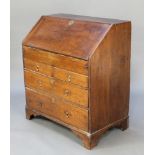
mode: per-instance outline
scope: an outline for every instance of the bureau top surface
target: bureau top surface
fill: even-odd
[[[103,39],[106,34],[110,28],[112,24],[120,23],[125,21],[118,20],[112,19],[99,18],[82,16],[63,14],[56,14],[54,15],[46,16],[42,16],[35,26],[32,29],[24,40],[23,43],[24,46],[30,46],[30,47],[42,49],[48,52],[52,52],[69,56],[81,59],[88,60],[90,56],[95,50]]]

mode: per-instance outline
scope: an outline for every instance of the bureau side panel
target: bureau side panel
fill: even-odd
[[[131,22],[126,22],[128,23],[124,23],[113,25],[105,37],[90,59],[89,64],[90,62],[89,76],[90,74],[90,92],[89,96],[90,108],[89,119],[90,117],[90,122],[89,126],[90,132],[94,132],[103,128],[111,125],[117,121],[122,119],[128,117],[129,103],[130,79],[130,67],[131,35]]]

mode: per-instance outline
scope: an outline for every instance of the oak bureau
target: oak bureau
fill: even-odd
[[[90,149],[97,145],[97,143],[102,134],[112,127],[116,127],[124,130],[128,128],[129,95],[130,89],[130,68],[131,34],[131,22],[119,20],[63,14],[54,14],[56,15],[42,16],[24,40],[22,45],[23,51],[24,74],[26,98],[26,118],[29,119],[36,116],[43,116],[51,120],[67,127],[73,131],[83,142],[84,146],[88,149]]]

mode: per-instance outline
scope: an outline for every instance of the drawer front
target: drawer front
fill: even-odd
[[[51,77],[52,75],[53,77],[54,70],[55,69],[51,66],[41,63],[36,62],[28,59],[24,59],[24,68],[29,69],[35,72],[43,74]]]
[[[63,82],[54,78],[50,78],[33,72],[25,70],[24,72],[25,78],[25,83],[26,87],[42,91],[47,93],[50,95],[54,94],[72,102],[80,105],[86,107],[88,107],[88,90],[82,88],[71,84],[66,83],[68,82]]]
[[[78,59],[70,57],[64,56],[65,55],[56,54],[49,52],[37,49],[24,46],[23,49],[23,57],[27,59],[33,60],[33,61],[42,63],[46,64],[59,68],[74,72],[79,73],[84,75],[88,75],[88,61]]]
[[[81,129],[87,131],[88,131],[88,110],[80,108],[77,107],[57,97],[49,97],[45,95],[38,93],[29,89],[26,89],[26,99],[28,108],[36,110],[41,112],[47,115],[55,118],[63,122]]]
[[[52,66],[41,63],[36,62],[28,59],[24,59],[24,68],[26,68],[39,73],[44,74],[51,77],[54,77],[63,81],[67,81],[66,82],[78,85],[82,87],[86,87],[87,89],[88,85],[88,76],[83,75],[69,71],[55,67],[52,67]]]

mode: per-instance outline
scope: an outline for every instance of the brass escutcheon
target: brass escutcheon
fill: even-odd
[[[54,102],[55,104],[55,98],[53,96],[51,100],[53,104]]]
[[[55,82],[55,80],[53,79],[51,79],[50,82],[53,86]]]
[[[74,20],[70,20],[68,23],[69,27],[70,26],[74,24]]]
[[[68,75],[67,81],[70,82],[71,82],[71,75]]]

